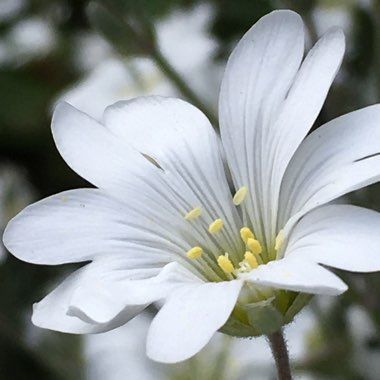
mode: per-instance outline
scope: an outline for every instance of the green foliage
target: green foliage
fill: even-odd
[[[260,18],[274,9],[270,0],[259,0],[255,1],[249,0],[241,0],[237,2],[226,0],[211,0],[216,9],[214,21],[211,27],[211,31],[221,42],[218,57],[225,59],[230,51],[231,43],[239,38]]]

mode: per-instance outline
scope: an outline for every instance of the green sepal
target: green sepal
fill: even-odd
[[[312,295],[310,294],[302,293],[298,293],[294,300],[290,306],[285,314],[284,320],[285,324],[287,324],[291,322],[294,318],[296,314],[298,314],[302,308],[308,304],[312,297]]]
[[[313,296],[309,294],[281,290],[275,292],[274,295],[264,300],[259,300],[249,303],[238,302],[225,325],[219,331],[229,335],[237,337],[251,337],[271,334],[277,331],[293,320],[295,316],[310,300]]]
[[[284,323],[284,319],[283,316],[274,304],[275,300],[275,297],[268,298],[270,299],[245,305],[244,309],[245,308],[249,323],[256,332],[257,330],[257,335],[267,335],[277,331],[281,328]]]

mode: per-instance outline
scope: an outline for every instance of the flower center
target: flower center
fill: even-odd
[[[260,242],[255,236],[254,232],[248,226],[243,226],[240,230],[240,239],[246,247],[239,252],[233,252],[233,260],[230,252],[226,252],[222,255],[218,255],[213,252],[208,252],[207,248],[200,246],[194,246],[186,252],[186,257],[212,281],[218,281],[231,280],[238,277],[239,273],[247,273],[255,269],[260,265],[265,264],[267,260],[262,256],[263,248]],[[217,237],[223,228],[227,228],[223,219],[217,218],[208,225],[208,234]],[[244,186],[237,190],[232,199],[233,204],[237,207],[243,203],[248,193],[248,188]],[[202,216],[202,208],[196,207],[184,214],[184,219],[190,222],[194,221]],[[282,229],[278,234],[275,240],[274,250],[278,251],[282,246],[286,237]]]

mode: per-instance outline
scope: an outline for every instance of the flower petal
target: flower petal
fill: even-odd
[[[315,294],[338,295],[347,290],[347,285],[330,271],[313,262],[310,262],[306,259],[302,257],[293,257],[289,256],[277,261],[272,261],[265,265],[261,265],[257,268],[253,270],[246,276],[241,276],[247,280],[258,285],[268,286],[276,288]]]
[[[259,209],[261,193],[263,170],[263,164],[271,165],[265,150],[270,126],[274,121],[280,110],[301,62],[304,48],[304,34],[302,20],[296,13],[289,11],[275,11],[259,20],[245,35],[234,50],[228,62],[222,83],[219,104],[219,114],[222,140],[234,181],[235,187],[248,186],[249,194],[244,204],[252,218],[256,235],[263,236],[264,232],[259,222],[262,218],[260,214],[264,211]]]
[[[243,249],[241,240],[235,237],[231,231],[240,229],[240,219],[236,209],[232,205],[231,196],[225,176],[219,149],[217,136],[204,115],[194,107],[178,99],[147,97],[119,103],[108,108],[104,116],[107,128],[99,124],[94,120],[67,104],[62,104],[57,107],[53,121],[53,132],[58,147],[63,157],[78,173],[97,186],[123,201],[129,203],[137,201],[141,204],[145,202],[157,213],[170,214],[174,224],[183,225],[183,216],[195,207],[203,208],[201,223],[189,223],[180,234],[172,235],[177,237],[186,235],[186,249],[182,249],[182,253],[203,241],[207,250],[214,252],[236,252]],[[207,230],[208,226],[217,218],[223,218],[226,228],[221,229],[218,240],[212,239]],[[158,160],[161,168],[151,163]],[[149,138],[153,136],[155,141]]]
[[[344,51],[344,37],[342,32],[336,29],[329,32],[315,45],[299,68],[302,57],[304,35],[302,22],[297,14],[289,11],[276,11],[262,18],[243,38],[234,51],[228,63],[222,86],[220,100],[220,114],[222,138],[236,187],[249,186],[251,197],[246,203],[248,218],[259,238],[265,242],[268,247],[273,246],[276,230],[278,199],[282,178],[290,159],[317,117],[333,80],[340,65]]]
[[[143,198],[142,194],[136,195],[130,205],[121,202],[100,190],[96,189],[79,189],[65,192],[49,197],[26,208],[9,223],[4,234],[4,242],[8,249],[17,257],[25,261],[40,264],[58,264],[90,260],[98,256],[129,252],[139,250],[143,256],[148,252],[152,255],[152,260],[158,259],[162,262],[169,256],[169,252],[183,256],[189,247],[177,234],[179,226],[185,227],[181,217],[176,218],[170,213],[170,209],[163,204],[159,207],[153,199]]]
[[[232,236],[229,232],[233,228],[236,232],[240,227],[240,219],[232,202],[231,194],[227,183],[220,151],[218,137],[203,113],[193,106],[179,99],[151,96],[138,98],[128,101],[121,101],[107,108],[104,114],[104,125],[119,139],[155,162],[160,166],[163,179],[171,189],[178,203],[183,205],[187,212],[196,207],[202,208],[202,219],[207,226],[215,220],[221,218],[229,228],[219,232],[224,238],[223,251],[234,252],[243,248],[240,241]],[[202,241],[208,240],[207,231],[203,229]]]
[[[309,52],[302,65],[287,96],[277,120],[273,127],[271,135],[273,138],[268,147],[275,158],[274,162],[276,166],[273,169],[272,179],[276,179],[279,185],[286,168],[292,156],[306,135],[316,119],[321,109],[327,95],[329,89],[336,75],[341,64],[345,49],[345,40],[343,32],[339,28],[334,28],[324,35]]]
[[[66,103],[60,103],[55,109],[52,122],[52,126],[53,136],[58,149],[62,156],[69,166],[81,176],[99,188],[109,189],[117,193],[122,193],[124,188],[128,186],[134,177],[139,177],[140,173],[145,173],[148,178],[155,178],[158,169],[151,165],[143,158],[139,152],[127,147],[122,144],[103,126],[89,116],[83,113]]]
[[[149,357],[160,362],[172,363],[184,360],[192,356],[205,346],[212,336],[228,319],[234,307],[242,285],[242,281],[226,281],[228,282],[195,284],[185,287],[175,293],[168,299],[151,324],[147,340],[147,352]]]
[[[86,275],[82,277],[80,283],[73,291],[68,310],[68,315],[76,316],[91,323],[104,324],[116,318],[124,309],[137,306],[143,306],[167,297],[170,293],[191,282],[198,282],[202,281],[185,268],[175,262],[169,263],[163,268],[145,264],[136,253],[136,258],[127,260],[123,257],[106,258],[102,260],[98,260],[89,265]]]
[[[277,120],[273,127],[267,148],[270,157],[274,157],[268,172],[269,176],[265,182],[267,186],[264,191],[264,196],[270,194],[267,198],[267,206],[271,200],[275,200],[275,206],[271,205],[272,210],[278,210],[278,204],[281,184],[287,167],[292,157],[312,126],[320,111],[327,95],[329,89],[336,75],[341,63],[345,49],[345,41],[343,32],[339,29],[335,28],[325,34],[310,51],[303,63],[287,96]],[[276,225],[272,224],[272,236],[276,234]]]
[[[300,217],[310,210],[354,190],[370,184],[380,179],[380,105],[374,105],[337,118],[319,128],[307,137],[296,152],[284,176],[280,198],[280,206],[279,227],[282,228],[288,220],[287,230],[291,228]]]
[[[99,259],[76,271],[46,297],[34,306],[32,321],[38,326],[59,331],[74,333],[90,333],[106,331],[117,327],[125,323],[139,313],[149,304],[165,297],[171,292],[189,283],[194,283],[202,281],[177,263],[170,263],[163,268],[148,262],[137,253],[132,257],[126,257],[122,255]]]
[[[332,267],[355,272],[374,272],[380,270],[380,213],[352,205],[327,205],[314,210],[303,217],[294,228],[289,238],[286,253],[286,257],[298,258]]]
[[[144,309],[148,305],[139,305],[126,308],[113,319],[108,322],[103,324],[91,323],[75,316],[71,316],[67,315],[73,291],[80,284],[83,274],[88,270],[84,267],[71,275],[61,284],[40,302],[34,305],[33,312],[32,321],[36,326],[57,331],[79,334],[104,332],[120,326],[124,324]]]

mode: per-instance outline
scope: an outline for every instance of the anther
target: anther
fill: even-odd
[[[233,204],[236,206],[240,205],[244,200],[248,192],[248,188],[245,186],[243,186],[238,189],[233,198]]]
[[[218,264],[223,271],[228,274],[232,273],[235,269],[231,261],[228,256],[228,253],[224,254],[226,255],[220,255],[217,260]]]
[[[285,240],[285,235],[284,230],[280,230],[275,240],[275,250],[278,251],[282,246]]]
[[[201,215],[202,211],[203,210],[199,207],[196,207],[187,213],[184,217],[187,220],[193,220],[197,218]]]
[[[213,234],[217,233],[222,227],[223,227],[224,223],[222,219],[217,219],[209,225],[208,231]]]
[[[203,252],[203,249],[201,247],[197,246],[196,246],[192,248],[191,248],[186,254],[188,258],[193,259],[197,259],[202,256]]]
[[[249,266],[253,269],[257,268],[259,264],[256,258],[251,252],[247,251],[246,250],[244,257],[247,262],[248,262]]]
[[[247,227],[242,227],[240,231],[240,235],[242,239],[246,244],[248,240],[249,238],[255,239],[255,237],[252,231]]]
[[[249,238],[246,244],[250,251],[254,254],[259,254],[262,252],[262,248],[260,242],[257,240],[253,238]]]

